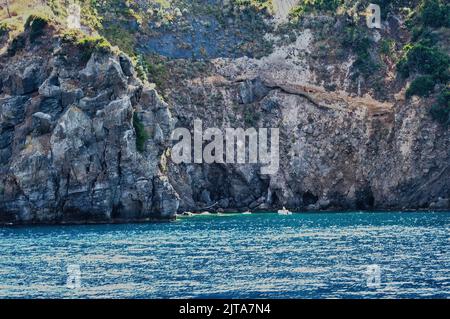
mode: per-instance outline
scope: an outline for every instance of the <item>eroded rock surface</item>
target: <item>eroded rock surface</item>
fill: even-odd
[[[0,133],[0,221],[17,223],[104,222],[120,220],[141,220],[161,218],[170,219],[174,217],[179,204],[179,197],[160,169],[160,158],[167,148],[174,122],[167,105],[160,98],[155,90],[138,79],[129,59],[125,55],[103,54],[93,54],[86,65],[76,63],[64,50],[57,46],[45,59],[39,58],[45,52],[39,51],[2,60],[1,67],[2,90],[0,97],[1,128]],[[143,153],[136,150],[136,130],[133,124],[133,116],[142,122],[149,138],[145,141]]]
[[[450,195],[450,131],[432,120],[427,107],[418,99],[404,100],[404,93],[392,88],[384,101],[379,101],[369,94],[353,93],[349,88],[349,64],[328,64],[329,73],[326,78],[316,72],[321,66],[309,58],[313,34],[306,29],[293,44],[276,49],[271,55],[260,59],[241,58],[237,59],[217,59],[212,61],[212,69],[207,75],[187,80],[171,96],[171,104],[180,126],[190,127],[194,118],[202,119],[204,127],[255,127],[280,128],[280,169],[276,175],[263,176],[255,165],[213,164],[179,166],[170,164],[169,176],[175,188],[182,196],[181,207],[190,210],[216,203],[215,209],[248,209],[273,210],[284,206],[297,210],[318,210],[331,209],[344,210],[369,209],[447,209]],[[206,190],[209,196],[204,196]]]

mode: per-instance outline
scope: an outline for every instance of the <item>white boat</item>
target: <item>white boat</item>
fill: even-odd
[[[248,215],[252,214],[250,211],[246,211],[242,213],[244,215]]]
[[[278,210],[278,214],[283,215],[292,215],[292,212],[288,210],[283,206],[283,209],[282,210]]]

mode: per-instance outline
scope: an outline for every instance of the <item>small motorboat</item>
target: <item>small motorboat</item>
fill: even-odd
[[[288,210],[283,206],[283,209],[282,210],[278,210],[278,214],[281,215],[292,215],[292,212]]]
[[[242,213],[244,215],[248,215],[252,214],[251,211],[246,211]]]

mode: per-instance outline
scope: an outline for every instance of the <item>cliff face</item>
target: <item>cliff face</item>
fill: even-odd
[[[280,169],[276,175],[263,176],[255,165],[189,165],[185,167],[170,165],[169,178],[182,199],[181,207],[186,209],[215,203],[222,208],[259,209],[266,210],[284,206],[299,210],[342,209],[406,209],[447,208],[450,189],[450,131],[432,120],[427,107],[417,98],[406,101],[402,91],[396,94],[395,87],[390,91],[386,101],[379,101],[366,94],[349,93],[349,64],[329,63],[326,75],[320,75],[320,61],[311,61],[310,56],[314,49],[311,30],[306,29],[297,42],[279,49],[263,59],[217,59],[211,61],[212,65],[208,75],[187,80],[170,96],[174,114],[179,120],[178,125],[189,127],[195,117],[202,119],[204,127],[280,127]],[[333,90],[325,88],[325,84],[334,88]]]
[[[432,119],[429,113],[430,99],[405,98],[405,91],[392,76],[385,78],[380,92],[371,92],[369,80],[361,76],[355,78],[352,67],[357,57],[351,54],[338,59],[335,51],[326,53],[326,62],[316,54],[322,50],[317,28],[305,26],[292,40],[286,41],[284,35],[268,35],[275,44],[272,52],[261,58],[228,57],[205,59],[201,61],[176,60],[170,65],[172,74],[160,89],[164,100],[150,83],[139,79],[129,57],[113,50],[86,52],[78,46],[65,40],[49,26],[37,41],[31,41],[26,30],[23,47],[2,53],[0,62],[0,223],[19,223],[111,222],[116,221],[168,219],[185,210],[271,210],[285,206],[293,210],[406,209],[450,209],[450,130]],[[260,175],[260,164],[175,164],[171,159],[171,133],[175,127],[192,128],[194,119],[202,119],[204,128],[280,128],[280,167],[275,175]],[[383,31],[394,33],[396,20],[392,18]],[[326,23],[338,29],[340,21],[322,17]],[[376,40],[380,35],[376,31],[372,35]]]
[[[36,44],[27,43],[21,52],[1,57],[0,76],[2,80],[0,104],[0,155],[0,222],[96,222],[118,220],[143,220],[157,218],[173,218],[179,203],[178,196],[158,167],[167,145],[167,138],[173,128],[174,122],[167,106],[150,86],[137,78],[131,62],[127,56],[110,53],[93,53],[87,63],[79,60],[82,54],[76,47],[64,44],[50,33]],[[141,153],[136,150],[136,134],[133,121],[140,123],[153,133],[147,141],[146,149]]]

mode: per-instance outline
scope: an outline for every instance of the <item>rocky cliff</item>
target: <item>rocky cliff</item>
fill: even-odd
[[[277,174],[269,176],[260,175],[258,167],[250,165],[191,165],[187,167],[169,164],[169,178],[182,199],[180,208],[189,209],[198,206],[199,201],[204,205],[216,203],[221,208],[257,209],[268,210],[284,206],[298,210],[342,209],[346,210],[373,209],[406,209],[447,208],[450,189],[450,130],[434,121],[422,101],[416,98],[405,100],[404,91],[390,96],[384,101],[376,100],[368,94],[351,93],[349,80],[344,76],[350,72],[348,64],[328,64],[326,77],[321,80],[320,61],[309,61],[309,56],[314,49],[311,30],[305,30],[294,44],[277,49],[270,55],[261,59],[217,59],[212,61],[210,75],[189,80],[171,97],[173,113],[179,120],[179,125],[188,127],[194,118],[201,118],[207,127],[280,127],[280,168]]]
[[[80,48],[64,41],[47,27],[46,34],[35,43],[31,43],[24,32],[24,46],[21,50],[3,55],[0,61],[1,86],[0,113],[1,124],[0,131],[0,221],[5,222],[97,222],[117,220],[144,220],[174,217],[179,205],[179,197],[159,167],[168,143],[168,137],[174,126],[174,121],[167,105],[149,84],[138,80],[130,59],[123,54],[95,51],[85,63]],[[151,135],[146,141],[145,149],[141,152],[136,151],[136,122],[142,124]]]
[[[433,120],[428,109],[434,98],[406,97],[404,83],[392,75],[395,66],[387,64],[381,88],[373,90],[373,79],[355,71],[356,53],[343,54],[332,48],[323,53],[326,30],[345,32],[342,19],[321,16],[321,25],[307,19],[289,39],[285,34],[267,34],[266,38],[274,47],[261,57],[218,55],[198,60],[177,59],[166,62],[171,74],[156,88],[135,71],[136,63],[120,51],[93,39],[79,40],[50,24],[45,26],[37,39],[31,26],[14,41],[2,40],[4,49],[0,61],[0,223],[110,222],[115,221],[172,219],[178,211],[211,209],[215,211],[272,210],[285,206],[293,210],[426,209],[450,209],[450,129]],[[204,127],[275,127],[280,129],[280,168],[275,175],[261,175],[259,164],[175,164],[170,157],[172,130],[178,126],[192,129],[193,119],[202,119]],[[376,30],[369,34],[375,43],[386,33],[401,40],[404,35],[397,32],[399,20],[393,15],[385,24],[381,33]]]

